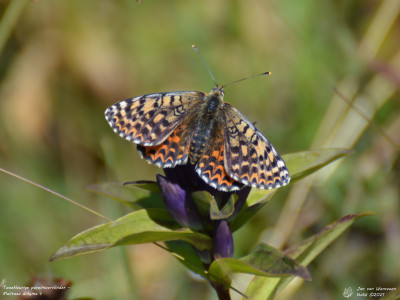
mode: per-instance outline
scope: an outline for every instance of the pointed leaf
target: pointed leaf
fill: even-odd
[[[197,191],[192,193],[191,192],[191,197],[193,201],[194,201],[201,216],[205,218],[209,217],[210,211],[210,207],[211,203],[214,199],[214,198],[209,192],[205,191]]]
[[[143,190],[146,190],[152,193],[157,194],[161,194],[161,192],[157,182],[153,181],[141,180],[140,181],[136,181],[126,182],[123,183],[124,186],[133,186],[139,188]]]
[[[105,196],[123,203],[135,209],[148,208],[164,208],[164,206],[157,183],[153,182],[141,182],[129,183],[111,182],[106,183],[96,184],[87,186],[86,188],[95,193]]]
[[[359,213],[361,214],[349,215],[342,218],[330,225],[329,225],[315,235],[304,241],[298,245],[296,245],[286,250],[285,253],[293,258],[304,266],[306,266],[337,238],[357,219],[363,216],[370,215],[370,213]],[[252,299],[271,299],[285,286],[293,279],[291,278],[276,278],[254,277],[250,283],[245,294]]]
[[[313,260],[330,244],[341,235],[343,234],[343,232],[359,218],[365,216],[373,215],[375,213],[367,212],[362,213],[347,215],[327,226],[315,235],[305,240],[304,241],[285,250],[285,253],[295,258],[303,263],[307,265]]]
[[[246,202],[238,214],[233,220],[230,224],[230,229],[231,227],[232,232],[234,232],[240,228],[252,217],[270,200],[276,191],[277,190],[267,190],[269,191],[264,190],[252,189],[252,193],[251,191],[249,198],[252,194],[253,190],[257,190],[256,192],[259,197],[260,195],[260,201],[256,202],[249,206],[246,199]],[[255,197],[251,198],[255,199]],[[260,191],[259,193],[257,192]],[[251,199],[249,200],[252,201]]]
[[[313,173],[337,159],[342,157],[351,153],[351,150],[345,149],[338,149],[334,148],[332,149],[324,149],[312,151],[307,151],[288,154],[282,156],[288,167],[291,178],[291,183],[292,183]],[[238,229],[242,226],[267,203],[268,203],[277,189],[271,190],[252,189],[249,196],[246,201],[246,203],[235,219],[231,224],[232,232]]]
[[[186,267],[193,272],[204,278],[207,277],[206,273],[206,269],[199,257],[199,253],[189,244],[185,242],[181,241],[168,241],[165,243],[173,256]]]
[[[227,203],[223,206],[224,207],[220,210],[217,203],[215,199],[212,199],[211,203],[210,204],[210,216],[211,220],[220,220],[229,218],[234,213],[235,205],[235,200],[237,200],[238,196],[233,194],[229,197],[229,198]]]
[[[78,234],[69,241],[52,256],[50,260],[62,259],[74,256],[80,254],[103,250],[118,245],[128,245],[171,240],[183,240],[202,250],[211,248],[211,238],[206,235],[194,232],[189,229],[179,229],[176,223],[167,211],[159,209],[151,209],[145,210],[135,211],[116,220],[105,224],[99,225]]]
[[[350,154],[353,150],[338,148],[331,148],[329,149],[324,149],[309,151],[300,152],[284,155],[283,158],[286,163],[290,173],[291,177],[291,182],[293,182],[303,178],[313,173],[337,159]]]
[[[279,277],[292,275],[299,276],[307,280],[311,280],[311,277],[307,269],[288,256],[283,252],[268,245],[261,243],[248,255],[239,259],[229,258],[223,258],[215,260],[211,265],[208,272],[213,276],[214,280],[216,278],[226,284],[230,284],[227,280],[229,272],[247,273],[262,276],[273,277],[279,276]]]

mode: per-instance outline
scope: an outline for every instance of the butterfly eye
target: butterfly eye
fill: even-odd
[[[222,88],[220,87],[215,87],[217,88],[213,88],[210,93],[211,95],[211,93],[215,93],[218,92],[223,98],[224,96],[224,92]]]

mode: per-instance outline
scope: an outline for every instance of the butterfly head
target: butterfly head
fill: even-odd
[[[207,103],[206,107],[207,111],[207,113],[215,112],[217,109],[218,108],[222,107],[224,103],[224,93],[223,89],[219,86],[217,84],[216,88],[212,89],[210,93],[207,94],[205,100],[206,98]]]
[[[209,94],[210,95],[212,95],[223,98],[224,96],[224,94],[223,87],[218,85],[214,88],[213,88]]]

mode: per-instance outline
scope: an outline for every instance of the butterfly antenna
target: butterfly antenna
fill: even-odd
[[[210,69],[206,63],[202,55],[199,50],[196,46],[197,45],[192,45],[192,47],[199,55],[202,61],[210,75],[216,87],[218,87],[218,85],[211,71],[210,70]]]
[[[222,86],[221,89],[222,89],[230,85],[246,80],[261,76],[267,75],[271,75],[271,72],[264,72],[262,73],[248,77],[237,80],[229,83]]]

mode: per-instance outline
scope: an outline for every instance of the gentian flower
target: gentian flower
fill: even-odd
[[[211,255],[212,259],[233,256],[234,249],[232,233],[229,227],[228,219],[234,217],[243,205],[251,189],[250,187],[244,186],[241,190],[236,192],[238,196],[233,213],[226,218],[213,220],[209,213],[206,216],[201,214],[198,207],[192,197],[192,193],[199,191],[205,191],[211,194],[215,199],[219,209],[223,207],[234,192],[225,192],[215,189],[204,182],[196,173],[192,164],[182,165],[171,168],[164,168],[165,176],[157,175],[157,182],[160,188],[165,205],[168,211],[180,225],[196,230],[205,232],[213,238],[213,247]],[[204,253],[199,253],[200,257],[204,256]]]

